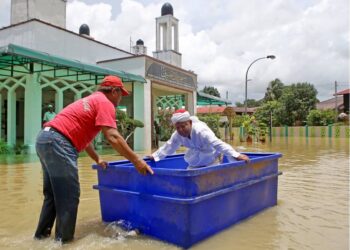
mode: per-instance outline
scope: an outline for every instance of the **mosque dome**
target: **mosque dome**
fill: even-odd
[[[161,16],[169,15],[173,15],[173,8],[171,4],[167,2],[167,3],[164,4],[161,9]]]
[[[88,25],[86,24],[82,24],[79,29],[79,34],[82,35],[86,35],[90,36],[90,30]]]
[[[144,45],[144,44],[143,40],[139,39],[136,41],[136,45]]]

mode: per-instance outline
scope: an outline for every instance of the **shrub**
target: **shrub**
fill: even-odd
[[[21,143],[16,143],[15,145],[14,143],[13,150],[15,154],[27,154],[28,147],[29,146]]]
[[[6,142],[4,142],[4,141],[0,139],[0,154],[6,154],[10,152],[10,149]]]
[[[200,120],[207,124],[208,126],[214,133],[219,139],[220,137],[220,133],[219,129],[220,125],[219,119],[220,121],[220,115],[210,114],[206,114],[208,115],[202,115],[198,116],[199,120]]]
[[[144,123],[138,120],[135,120],[127,116],[127,115],[124,111],[118,110],[116,112],[117,124],[118,130],[124,138],[126,141],[133,134],[136,129],[136,128],[140,127],[140,128],[144,127]]]
[[[159,132],[159,140],[161,141],[165,141],[169,140],[174,130],[174,128],[171,122],[172,111],[170,110],[160,110],[158,114],[157,115],[158,124]]]
[[[336,112],[333,110],[327,109],[329,110],[312,110],[310,111],[308,116],[307,117],[307,124],[311,126],[324,126],[335,123],[334,122],[334,119],[336,115]]]
[[[238,115],[233,118],[232,119],[232,126],[235,127],[240,127],[242,125],[244,118],[244,116]]]

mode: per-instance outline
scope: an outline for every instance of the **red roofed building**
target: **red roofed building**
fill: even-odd
[[[350,89],[346,89],[336,93],[335,96],[343,95],[341,96],[343,96],[343,112],[349,114],[349,99]]]
[[[318,103],[317,102],[316,107],[318,110],[324,110],[331,109],[335,110],[336,105],[337,107],[337,112],[343,112],[349,114],[349,99],[350,89],[346,89],[334,94],[335,97]]]
[[[326,110],[330,109],[334,110],[335,109],[335,105],[337,105],[338,112],[339,110],[343,110],[344,105],[343,104],[343,98],[340,96],[336,96],[336,97],[320,102],[316,104],[316,109],[321,110]]]
[[[201,107],[197,107],[197,113],[200,114],[217,114],[224,115],[223,112],[225,110],[226,106],[203,106]],[[233,107],[234,111],[237,115],[240,115],[244,114],[244,107]],[[256,108],[248,108],[247,111],[248,114],[253,114],[256,110]]]

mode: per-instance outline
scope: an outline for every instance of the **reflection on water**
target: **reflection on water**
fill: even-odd
[[[197,250],[216,249],[349,249],[349,139],[330,140],[326,138],[319,139],[291,138],[275,138],[272,143],[250,145],[234,143],[236,150],[250,152],[281,152],[283,156],[278,163],[283,175],[279,177],[278,205],[268,209],[198,244],[192,248]],[[35,242],[32,238],[42,203],[42,185],[41,168],[37,160],[23,164],[0,164],[0,249],[59,249],[62,247],[50,239]],[[79,208],[77,227],[74,242],[61,248],[64,249],[178,249],[177,247],[145,236],[134,233],[123,232],[116,224],[106,225],[101,222],[98,192],[92,189],[92,185],[97,183],[96,174],[90,167],[92,161],[86,157],[80,157],[79,164],[81,191],[81,200]],[[117,155],[110,154],[103,157],[108,161],[120,159]]]

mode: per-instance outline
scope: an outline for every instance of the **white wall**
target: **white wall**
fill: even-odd
[[[84,63],[94,64],[98,61],[123,57],[130,56],[131,54],[92,40],[53,26],[35,20],[22,24],[0,30],[0,46],[5,46],[10,43],[51,54],[73,60],[78,60]]]
[[[48,22],[61,27],[65,28],[66,24],[66,0],[11,0],[11,24],[14,24],[25,21],[35,18]]]
[[[127,58],[122,60],[118,60],[103,62],[98,63],[98,65],[102,67],[106,67],[112,69],[116,69],[124,71],[130,73],[138,75],[145,76],[145,63],[146,59],[143,55],[139,57]]]

